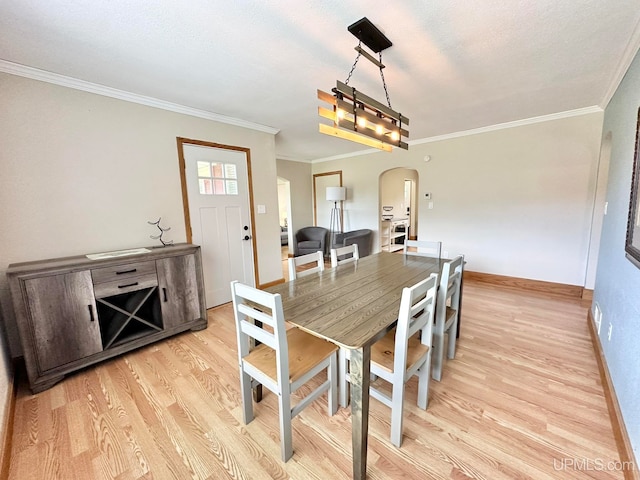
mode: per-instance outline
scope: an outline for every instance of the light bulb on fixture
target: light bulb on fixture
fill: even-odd
[[[399,139],[399,135],[397,131],[395,131],[395,130],[391,132],[391,139],[395,141],[397,141]]]
[[[366,121],[363,117],[359,117],[357,121],[358,126],[363,127],[363,128],[366,127]]]
[[[382,126],[380,125],[376,125],[376,132],[378,135],[382,135],[384,130]]]

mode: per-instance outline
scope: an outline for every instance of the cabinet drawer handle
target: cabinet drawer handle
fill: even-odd
[[[136,282],[132,283],[123,285],[118,285],[118,288],[125,288],[138,285],[138,282]]]
[[[134,269],[123,271],[117,271],[115,272],[117,276],[118,275],[132,273],[136,272],[137,270],[136,268],[132,268]]]
[[[167,290],[168,289],[164,288],[163,289],[164,302],[167,302],[168,301],[167,296]]]
[[[89,312],[90,316],[90,320],[92,323],[95,319],[94,316],[93,307],[92,305],[88,305]]]

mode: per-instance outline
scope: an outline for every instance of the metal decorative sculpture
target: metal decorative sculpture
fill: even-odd
[[[159,219],[155,222],[147,221],[151,225],[155,225],[160,230],[160,234],[155,236],[150,234],[150,238],[156,240],[160,240],[163,246],[173,245],[173,240],[168,241],[164,241],[162,237],[164,233],[164,232],[169,231],[172,227],[168,227],[164,228],[160,226],[161,217],[159,217]]]

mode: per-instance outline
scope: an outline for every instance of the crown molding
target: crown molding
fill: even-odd
[[[410,141],[407,143],[411,146],[440,141],[495,131],[516,127],[523,126],[555,120],[596,113],[601,113],[605,110],[597,105],[583,108],[530,118],[483,127],[436,136]],[[368,149],[346,154],[316,159],[311,163],[319,163],[380,152],[380,150],[374,149]]]
[[[456,138],[484,133],[528,125],[567,118],[589,114],[597,113],[601,113],[605,110],[598,106],[591,106],[583,108],[546,115],[508,122],[462,131],[417,140],[408,143],[411,145],[417,145]]]
[[[279,129],[207,111],[189,107],[146,96],[140,95],[58,74],[19,64],[0,59],[0,72],[6,73],[91,93],[169,111],[236,126],[274,135],[278,133]]]
[[[621,57],[617,67],[614,73],[609,86],[604,95],[600,105],[603,109],[606,108],[616,91],[640,48],[640,19],[636,24],[628,43]]]
[[[357,156],[372,154],[382,152],[378,149],[372,148],[370,149],[360,150],[353,152],[338,155],[316,159],[315,159],[310,163],[320,163],[329,161],[338,160],[349,158]]]
[[[295,157],[294,157],[287,155],[282,155],[276,154],[276,159],[279,160],[289,161],[301,163],[306,163],[310,164],[314,162],[311,160],[306,159],[302,159]]]

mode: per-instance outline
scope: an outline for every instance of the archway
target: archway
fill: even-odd
[[[418,226],[418,203],[417,199],[419,183],[419,175],[417,170],[399,167],[383,171],[379,177],[379,192],[380,232],[383,228],[383,214],[387,218],[393,217],[393,219],[408,219],[409,228],[407,233],[409,238],[416,238]]]

